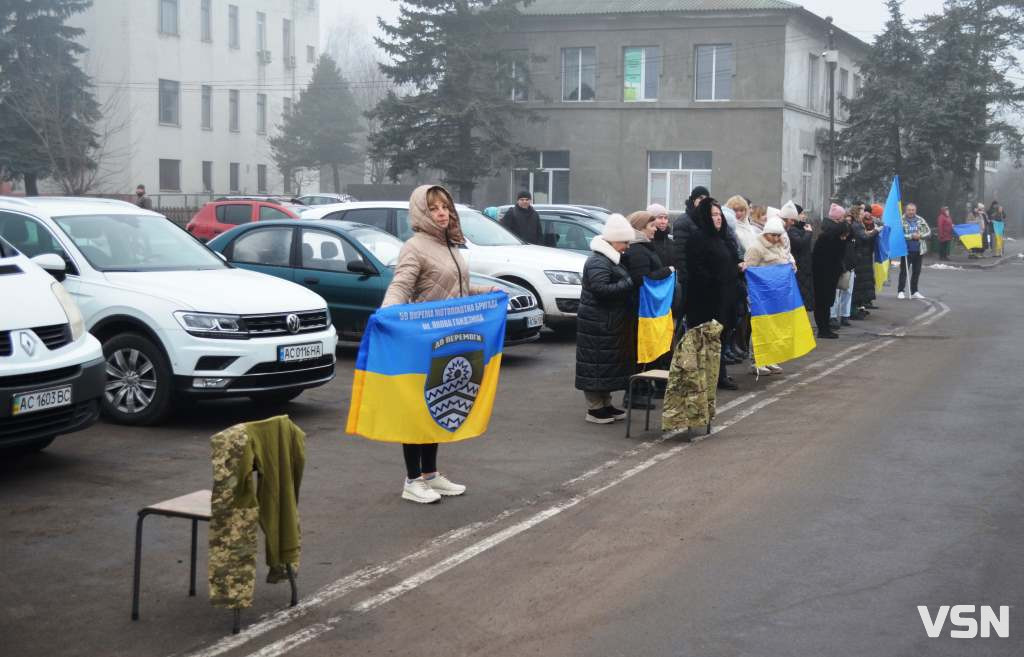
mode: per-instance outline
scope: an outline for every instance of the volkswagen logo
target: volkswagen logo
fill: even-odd
[[[295,314],[289,314],[286,318],[286,326],[289,332],[293,334],[298,333],[301,327],[300,318]]]

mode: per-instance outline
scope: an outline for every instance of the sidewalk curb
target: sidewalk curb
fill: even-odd
[[[994,268],[1008,261],[1018,257],[1018,253],[1007,254],[1005,252],[1003,256],[988,263],[966,262],[944,261],[944,264],[947,264],[965,269],[986,270]],[[929,264],[936,264],[940,262],[936,260]]]

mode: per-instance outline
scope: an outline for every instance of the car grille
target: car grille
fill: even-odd
[[[0,421],[0,443],[11,439],[22,440],[48,437],[61,434],[87,423],[96,418],[99,412],[98,400],[94,399],[66,407],[6,418]]]
[[[532,295],[519,295],[519,296],[510,297],[509,304],[512,311],[519,311],[528,310],[536,307],[537,303]]]
[[[0,357],[9,356],[12,354],[12,345],[10,332],[6,331],[0,331]]]
[[[260,363],[254,366],[246,373],[247,375],[262,374],[268,374],[301,370],[332,365],[334,360],[332,355],[328,354],[316,359],[302,361],[284,362],[272,362]]]
[[[71,343],[72,339],[70,325],[65,323],[57,325],[38,327],[32,329],[34,333],[38,336],[51,351],[59,349]]]
[[[302,363],[291,363],[287,365],[301,365],[302,368],[260,373],[255,373],[251,370],[248,374],[234,379],[228,386],[227,390],[240,389],[268,389],[312,384],[334,376],[334,362],[321,363],[319,360]]]
[[[78,374],[81,369],[79,365],[51,370],[32,373],[29,374],[0,377],[0,387],[25,388],[43,386],[70,378]]]
[[[244,316],[244,321],[250,337],[264,337],[293,334],[287,329],[287,318],[290,313],[281,314]],[[299,317],[300,327],[297,334],[321,331],[330,325],[329,317],[327,311],[294,312]]]

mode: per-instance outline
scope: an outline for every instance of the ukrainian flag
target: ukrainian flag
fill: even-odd
[[[816,344],[792,266],[787,264],[747,268],[746,276],[750,306],[754,357],[756,365],[777,364],[803,356],[815,348]]]
[[[391,306],[380,309],[371,316],[359,347],[346,432],[378,441],[422,444],[459,441],[479,436],[487,430],[496,394],[504,339],[508,298],[503,291],[443,301]]]
[[[883,226],[876,240],[873,262],[873,266],[875,278],[875,290],[876,294],[881,291],[889,276],[889,248],[891,227],[887,226]]]
[[[996,253],[1001,255],[1003,252],[1003,248],[1005,227],[1005,223],[1002,221],[994,220],[993,223],[995,242],[994,244]]]
[[[898,176],[894,176],[883,212],[883,224],[891,229],[887,242],[889,259],[902,258],[908,254],[903,228],[903,212],[901,196],[901,188]]]
[[[964,224],[957,224],[953,226],[954,233],[956,234],[966,249],[981,249],[983,246],[983,240],[980,227],[974,223],[968,223]]]
[[[645,276],[639,299],[639,311],[637,345],[637,363],[649,363],[670,351],[674,327],[671,309],[675,287],[676,275],[674,271],[666,278],[656,281]]]

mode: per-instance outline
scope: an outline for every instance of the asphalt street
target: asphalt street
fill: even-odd
[[[876,312],[775,376],[756,379],[734,367],[741,390],[721,395],[713,435],[691,443],[653,431],[625,438],[623,427],[585,424],[582,394],[573,389],[574,342],[554,336],[506,351],[494,417],[487,437],[440,448],[440,468],[470,491],[429,507],[400,500],[403,470],[400,448],[344,435],[355,351],[340,350],[337,380],[278,410],[236,400],[194,405],[161,427],[136,429],[103,424],[58,440],[43,453],[0,463],[0,654],[157,657],[385,655],[389,654],[615,656],[1024,655],[1024,413],[1020,400],[1024,355],[1024,260],[1013,259],[992,269],[925,269],[920,286],[928,301],[897,301],[893,287],[884,289]],[[205,597],[206,548],[201,539],[199,596],[188,598],[189,522],[158,517],[146,520],[140,621],[129,620],[136,511],[147,504],[210,486],[209,436],[228,425],[285,411],[307,432],[307,465],[300,504],[303,538],[299,607],[289,610],[287,585],[257,584],[254,606],[243,614],[244,632],[230,636],[231,613],[211,607]],[[917,606],[961,605],[1009,606],[1009,638],[952,639],[948,622],[937,639],[928,638]]]

